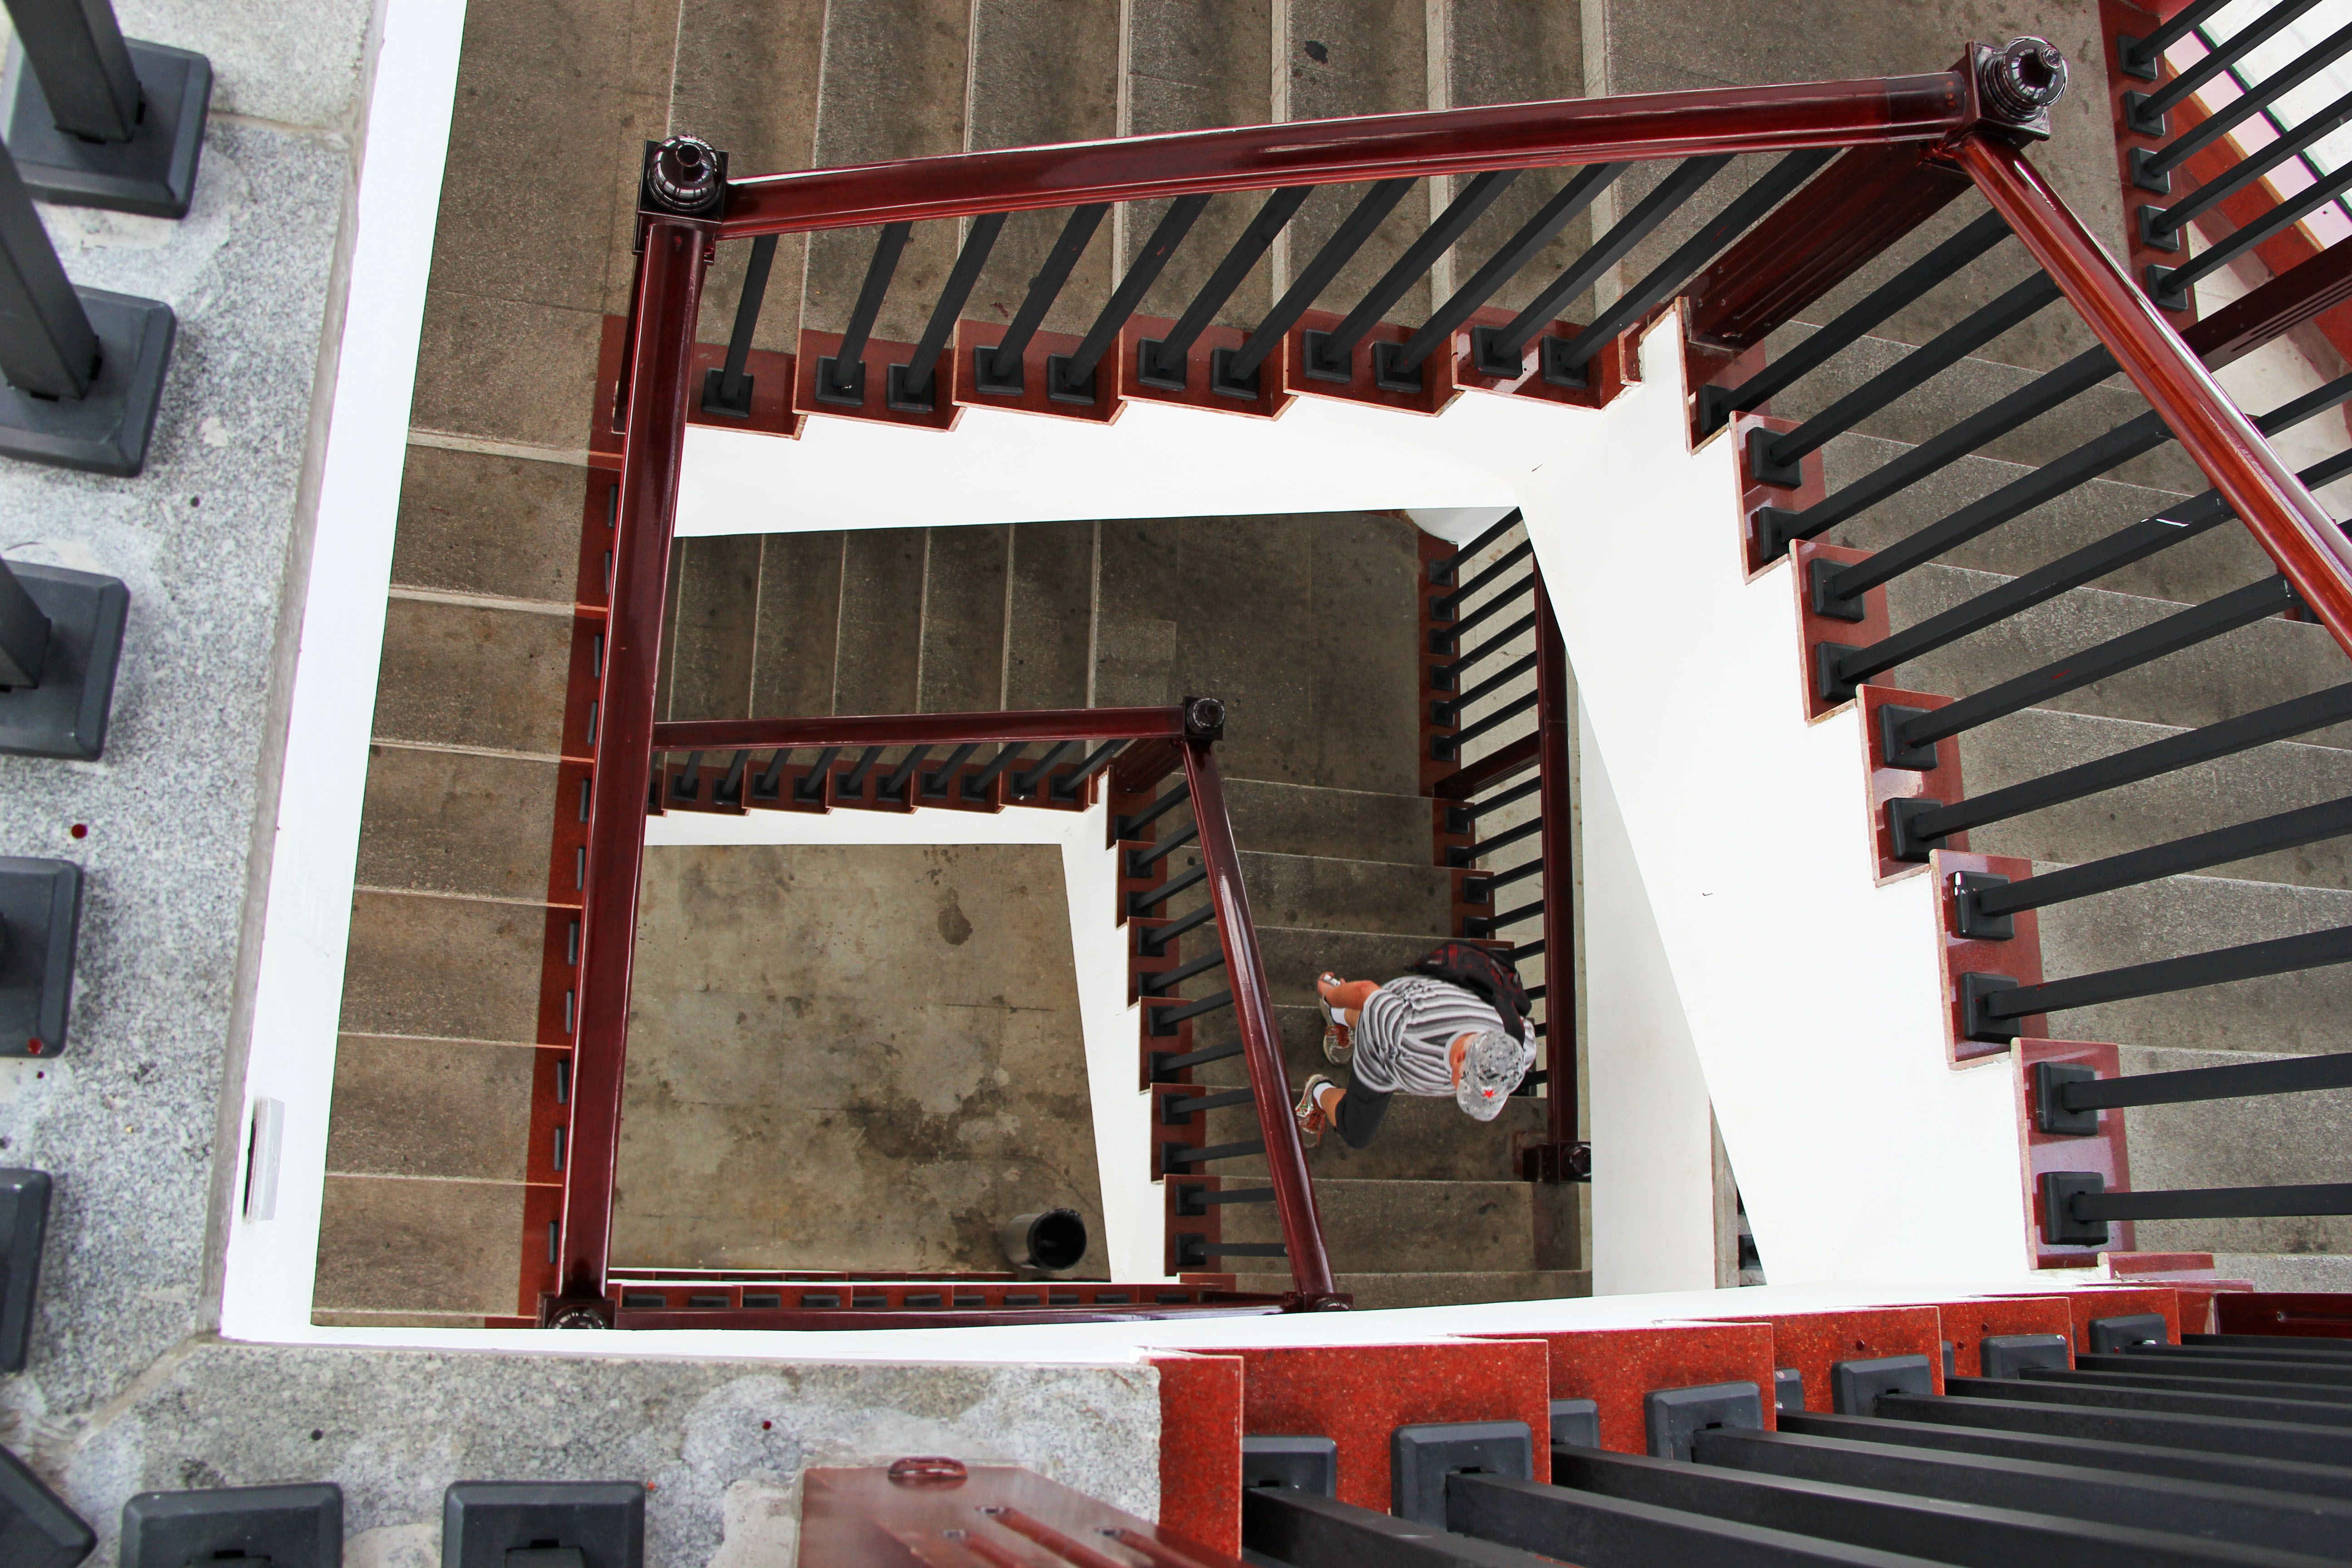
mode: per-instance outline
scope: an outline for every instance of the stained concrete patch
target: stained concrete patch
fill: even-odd
[[[1085,1214],[1094,1241],[1079,1276],[1101,1278],[1101,1204],[1060,851],[1051,846],[874,847],[654,847],[646,852],[616,1190],[614,1261],[630,1266],[877,1269],[1003,1268],[998,1228],[1016,1214],[1065,1205]]]

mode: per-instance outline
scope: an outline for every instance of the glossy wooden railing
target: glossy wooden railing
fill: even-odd
[[[650,726],[647,754],[841,748],[1082,742],[1130,743],[1118,761],[1137,788],[1180,763],[1192,793],[1193,815],[1274,1194],[1273,1203],[1293,1279],[1288,1310],[1346,1305],[1335,1288],[1296,1121],[1262,957],[1259,953],[1214,752],[1223,709],[1213,700],[1195,700],[1191,706],[845,716],[667,722]],[[582,1027],[573,1058],[561,1250],[566,1289],[541,1312],[551,1322],[574,1303],[609,1295],[610,1237],[626,1052],[625,1029]],[[587,913],[589,933],[635,920],[635,868],[625,887],[595,880],[593,859]],[[584,994],[611,995],[619,988],[595,966],[605,955],[584,951],[580,981]],[[1032,1313],[1029,1321],[1154,1314],[1150,1309],[1081,1310]],[[835,1313],[803,1322],[793,1314],[768,1312],[769,1325],[850,1326],[853,1320]],[[940,1323],[965,1320],[932,1310],[905,1321]],[[992,1306],[970,1321],[1011,1321],[1003,1307]]]

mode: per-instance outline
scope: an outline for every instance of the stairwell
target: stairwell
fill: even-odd
[[[1313,983],[1321,971],[1386,980],[1450,935],[1452,872],[1432,864],[1430,801],[1418,793],[1416,528],[1402,518],[1339,513],[1299,517],[1179,519],[682,539],[674,560],[677,637],[661,716],[671,721],[774,713],[759,672],[788,669],[810,711],[836,713],[1171,704],[1189,694],[1218,694],[1230,710],[1223,754],[1231,814],[1294,1087],[1318,1070],[1345,1078],[1323,1059]],[[1542,1100],[1519,1097],[1495,1123],[1472,1123],[1448,1101],[1398,1097],[1378,1140],[1360,1152],[1330,1134],[1308,1156],[1334,1270],[1362,1308],[1582,1294],[1575,1188],[1521,1181],[1517,1148],[1541,1136]],[[1223,1215],[1224,1241],[1267,1244],[1280,1239],[1265,1205],[1234,1205]],[[1244,1142],[1257,1135],[1253,1111],[1239,1105],[1205,1110],[1204,1144]],[[775,616],[763,599],[775,563],[793,575],[794,614]],[[1194,1021],[1193,1049],[1234,1038],[1230,1012]],[[1230,1058],[1198,1069],[1211,1089],[1245,1084],[1241,1060]],[[1264,1176],[1262,1155],[1216,1163],[1219,1178]],[[1216,971],[1183,982],[1176,995],[1206,997],[1227,984]],[[1236,1288],[1279,1292],[1288,1275],[1243,1273]],[[1180,918],[1202,902],[1198,888],[1175,895],[1163,912]],[[882,604],[920,606],[920,620],[860,612]],[[811,603],[830,577],[840,584],[836,612]],[[1160,825],[1163,839],[1190,822],[1181,806]],[[1181,847],[1168,858],[1172,877],[1197,858]]]
[[[1033,142],[1580,94],[1584,76],[1576,9],[1464,0],[1437,5],[1202,0],[844,0],[773,9],[690,1],[618,11],[573,0],[528,6],[505,1],[469,6],[404,484],[345,988],[314,1315],[322,1323],[476,1324],[530,1310],[532,1254],[561,1191],[532,1104],[545,1115],[562,1016],[540,971],[579,902],[573,869],[548,847],[569,812],[586,740],[564,692],[599,592],[582,528],[603,520],[590,414],[607,320],[626,310],[639,144],[688,131],[729,150],[738,170],[789,170]],[[662,712],[791,714],[1174,700],[1188,677],[1235,705],[1236,825],[1266,931],[1295,1082],[1317,1064],[1309,984],[1320,967],[1392,967],[1446,932],[1413,762],[1409,524],[1344,519],[1373,560],[1311,576],[1319,524],[1056,522],[683,540],[675,563]],[[1392,1112],[1364,1194],[1327,1197],[1335,1266],[1354,1275],[1428,1274],[1412,1289],[1524,1295],[1572,1289],[1573,1215],[1538,1232],[1510,1144],[1539,1121],[1520,1105],[1457,1150],[1459,1114],[1436,1103]],[[1307,673],[1274,637],[1311,580],[1325,595],[1393,586],[1396,637],[1363,632],[1323,650],[1323,676],[1376,669],[1391,686],[1352,716],[1314,709]],[[864,241],[838,234],[782,241],[756,345],[789,351],[801,328],[838,328],[866,268]],[[1433,1222],[1390,1247],[1400,1182],[1477,1183],[1492,1245]],[[1009,222],[967,313],[1008,316],[1054,231],[1046,214]],[[1218,319],[1245,324],[1346,208],[1324,191]],[[1176,309],[1255,206],[1219,197],[1144,308]],[[910,339],[951,258],[910,248],[877,335]],[[1351,265],[1343,285],[1383,267],[1447,196],[1423,184]],[[1045,325],[1066,329],[1100,305],[1118,247],[1097,245]],[[742,268],[730,246],[705,288],[702,340],[725,342]],[[1529,175],[1485,216],[1474,239],[1518,225],[1559,182]],[[1564,254],[1581,244],[1582,219],[1553,243]],[[1424,284],[1398,310],[1426,310]]]
[[[2319,625],[2273,616],[1962,734],[1960,773],[1970,796],[2345,681],[2347,658]],[[2337,840],[2041,910],[2042,972],[2053,976],[2095,972],[2344,924],[2352,915],[2352,863]],[[2340,796],[2352,783],[2352,735],[2330,729],[1971,831],[1971,852],[2023,858],[2046,870]],[[2271,574],[2275,569],[2242,528],[2212,531],[1873,679],[1896,689],[1958,696],[1973,693]],[[2340,1023],[2352,976],[2326,968],[2072,1011],[2051,1019],[2053,1037],[2116,1043],[2124,1073],[2153,1072],[2347,1048]],[[2125,1111],[2135,1188],[2213,1187],[2347,1180],[2352,1170],[2340,1131],[2352,1112],[2352,1093],[2324,1092]],[[2079,546],[2200,492],[2207,482],[2170,444],[1891,582],[1886,592],[1890,628],[1897,632]],[[1832,493],[2088,345],[2077,324],[2051,309],[1835,438],[1823,451],[1825,486]],[[1824,542],[1868,551],[1887,545],[2135,416],[2144,405],[2119,378],[2001,438],[1825,536]],[[2352,1226],[2337,1217],[2140,1221],[2134,1239],[2144,1253],[2214,1253],[2221,1274],[2268,1289],[2340,1289],[2352,1279]],[[1803,420],[1948,324],[1959,307],[1929,303],[1885,335],[1864,339],[1773,404],[1776,416]],[[2223,384],[2247,410],[2264,411],[2343,372],[2320,343],[2274,346],[2221,373]],[[1812,309],[1769,346],[1777,356],[1979,210],[1967,202]],[[2332,411],[2278,438],[2281,451],[2298,468],[2345,447],[2345,417]],[[2023,257],[1999,247],[1949,288],[1975,304],[2024,274]],[[2203,298],[2204,314],[2243,290],[2230,279]],[[2320,497],[2340,517],[2352,499],[2340,484]]]

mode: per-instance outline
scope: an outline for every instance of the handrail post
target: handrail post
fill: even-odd
[[[583,1323],[600,1314],[607,1266],[656,686],[667,572],[687,419],[688,380],[702,283],[724,198],[723,156],[688,137],[647,146],[639,205],[640,238],[610,612],[591,795],[572,1088],[559,1253],[559,1296],[547,1311],[551,1321]]]
[[[1223,728],[1223,706],[1212,698],[1187,700],[1183,758],[1201,853],[1225,958],[1234,1010],[1275,1195],[1274,1203],[1294,1279],[1293,1310],[1322,1310],[1349,1304],[1337,1294],[1293,1110],[1277,1028],[1223,792],[1222,774],[1212,746]]]
[[[1538,1161],[1540,1180],[1566,1180],[1571,1175],[1570,1153],[1578,1140],[1577,1008],[1572,810],[1569,729],[1572,721],[1571,674],[1539,564],[1534,569],[1538,787],[1542,829],[1542,921],[1545,973],[1547,1104],[1547,1149]]]
[[[2309,606],[2346,650],[2352,651],[2352,543],[2281,460],[2147,297],[2015,147],[1973,133],[1955,142],[1952,154],[2067,299]]]

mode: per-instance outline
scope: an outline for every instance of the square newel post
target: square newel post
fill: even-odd
[[[176,327],[173,312],[163,302],[71,285],[7,147],[0,145],[0,456],[121,477],[136,475],[143,465]]]
[[[38,199],[171,218],[185,216],[193,196],[212,83],[210,62],[201,54],[122,37],[108,0],[5,0],[17,37],[0,76],[0,131]]]

